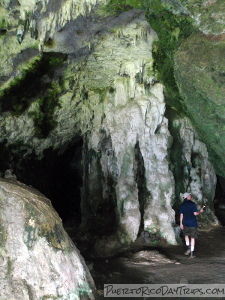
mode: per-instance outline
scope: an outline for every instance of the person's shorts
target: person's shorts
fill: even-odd
[[[186,227],[184,226],[183,232],[184,236],[188,236],[192,238],[197,238],[198,232],[197,227]]]

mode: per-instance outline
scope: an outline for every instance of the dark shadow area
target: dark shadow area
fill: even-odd
[[[139,143],[138,141],[135,146],[135,180],[137,184],[138,190],[138,198],[140,207],[141,217],[141,222],[139,231],[139,235],[144,229],[144,209],[146,201],[146,199],[147,199],[151,196],[146,186],[146,180],[144,163],[142,155],[140,150]]]
[[[225,180],[223,177],[219,176],[217,176],[217,182],[215,194],[214,204],[215,214],[221,224],[221,225],[225,226]]]
[[[8,87],[3,90],[0,94],[0,113],[9,112],[13,115],[19,116],[27,110],[31,103],[36,102],[36,109],[29,112],[29,116],[33,119],[35,128],[35,136],[41,138],[45,138],[57,124],[55,118],[54,114],[56,107],[60,107],[59,96],[63,91],[63,82],[60,74],[64,67],[64,63],[67,57],[66,55],[59,53],[43,53],[43,55],[38,57],[35,61],[22,71],[20,77],[12,79]],[[26,57],[26,54],[20,53],[20,57],[15,58],[15,65],[17,60],[23,60],[23,57]],[[31,51],[31,56],[33,55]]]
[[[117,170],[116,163],[116,158],[112,146],[111,137],[106,135],[104,131],[100,145],[101,151],[96,151],[93,149],[89,149],[88,144],[88,139],[84,138],[83,151],[83,178],[81,211],[82,213],[82,222],[79,227],[75,230],[71,227],[70,229],[65,223],[65,228],[74,242],[78,247],[82,254],[86,259],[89,257],[93,257],[94,250],[93,249],[95,244],[106,237],[112,235],[116,232],[118,224],[118,218],[116,206],[117,205],[116,198],[116,183],[115,179]]]
[[[0,171],[4,174],[7,169],[12,169],[18,180],[37,189],[38,190],[51,200],[52,204],[64,223],[72,220],[74,224],[79,224],[81,220],[81,216],[80,203],[81,199],[80,195],[80,191],[82,184],[82,167],[81,163],[82,159],[82,148],[83,142],[82,138],[78,138],[61,154],[51,148],[46,149],[43,153],[43,157],[41,160],[37,159],[36,155],[32,153],[24,158],[24,154],[22,150],[22,145],[13,145],[6,147],[6,144],[1,144],[2,155],[0,159],[1,167]]]
[[[66,59],[66,55],[60,53],[56,53],[52,54],[44,53],[40,59],[36,59],[27,69],[23,70],[22,74],[20,78],[16,78],[11,82],[9,87],[3,90],[0,96],[1,106],[1,112],[11,112],[17,115],[22,114],[30,105],[35,99],[35,97],[40,97],[44,95],[51,85],[51,81],[55,73],[55,69],[63,64]],[[44,79],[42,78],[48,74],[49,80]]]

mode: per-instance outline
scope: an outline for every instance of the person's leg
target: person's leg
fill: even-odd
[[[191,245],[190,258],[192,258],[197,257],[194,255],[195,243],[195,238],[191,237]]]
[[[195,238],[191,238],[191,250],[193,253],[195,246]]]
[[[187,249],[186,250],[184,254],[187,255],[189,255],[191,251],[190,247],[191,245],[190,246],[190,241],[189,236],[185,236],[185,241]]]
[[[190,243],[189,236],[185,236],[185,240],[186,246],[190,246]]]

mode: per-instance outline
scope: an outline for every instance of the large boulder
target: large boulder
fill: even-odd
[[[225,93],[225,56],[224,58],[225,42],[221,36],[208,36],[198,33],[192,35],[180,46],[175,55],[175,76],[180,92],[183,97],[189,115],[207,146],[210,153],[210,157],[218,174],[225,176],[224,166],[225,162],[224,153],[225,138],[224,123],[225,107],[224,109]]]
[[[1,295],[1,300],[16,299],[14,300],[43,299],[59,299],[63,300],[70,299],[94,299],[95,287],[92,279],[83,259],[63,228],[61,220],[53,208],[50,201],[43,195],[37,191],[16,181],[15,179],[0,179],[0,202],[1,212],[0,235],[0,273],[1,279],[0,283]]]

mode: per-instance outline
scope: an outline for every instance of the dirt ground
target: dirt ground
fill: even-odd
[[[159,247],[155,248],[146,244],[142,244],[141,240],[137,241],[129,252],[115,258],[95,260],[91,264],[91,272],[98,290],[99,296],[99,300],[104,299],[154,299],[153,297],[131,298],[123,298],[119,297],[115,298],[103,297],[104,284],[176,284],[180,283],[199,284],[225,284],[225,227],[219,226],[209,231],[199,231],[199,235],[196,241],[196,258],[191,259],[184,255],[184,245],[172,246],[168,245],[163,247]],[[161,297],[165,299],[188,299],[186,298],[169,298]],[[221,298],[212,297],[207,299],[225,299],[225,297]],[[204,299],[200,298],[192,297],[191,299]]]

